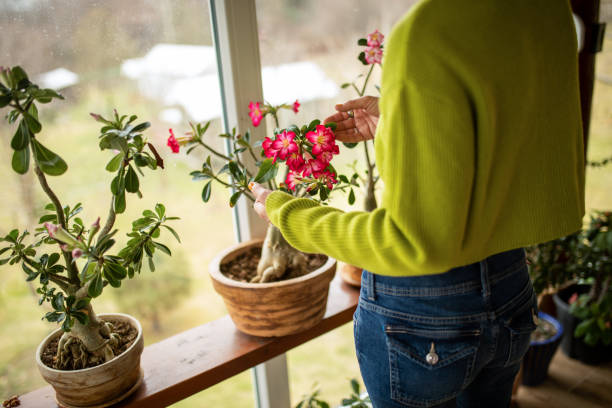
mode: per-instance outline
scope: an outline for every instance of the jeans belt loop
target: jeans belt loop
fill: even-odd
[[[486,258],[485,260],[480,261],[480,273],[481,277],[482,295],[485,300],[488,301],[491,293],[489,278],[488,271],[488,266]]]
[[[367,275],[367,296],[368,300],[372,301],[376,301],[375,290],[374,274],[368,271],[366,277]]]

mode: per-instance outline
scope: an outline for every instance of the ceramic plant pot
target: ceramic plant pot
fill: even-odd
[[[293,334],[304,331],[314,326],[322,320],[325,312],[330,282],[335,274],[336,261],[330,257],[320,268],[303,276],[291,279],[267,283],[252,283],[240,282],[229,278],[222,274],[220,266],[255,247],[261,247],[264,240],[254,240],[239,244],[221,253],[211,264],[209,270],[215,290],[222,296],[230,316],[237,328],[241,331],[251,335],[263,337],[277,337]]]
[[[342,262],[338,262],[338,266],[337,268],[343,281],[347,283],[352,286],[359,287],[361,286],[361,278],[363,270],[362,268]]]
[[[45,380],[54,388],[58,405],[67,408],[100,408],[112,405],[126,398],[136,390],[142,381],[143,375],[140,365],[140,357],[144,347],[142,328],[138,320],[128,315],[116,313],[112,314],[99,314],[99,318],[111,318],[115,320],[127,321],[131,326],[137,328],[138,334],[132,345],[124,352],[110,361],[95,367],[76,370],[59,370],[48,367],[41,361],[41,355],[49,343],[63,334],[60,328],[55,330],[41,342],[36,351],[36,361],[40,372]]]

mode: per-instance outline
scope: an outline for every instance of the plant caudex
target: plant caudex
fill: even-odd
[[[47,103],[63,97],[51,89],[41,89],[30,81],[23,69],[17,66],[10,69],[0,67],[0,108],[11,108],[6,117],[9,123],[19,123],[11,144],[14,151],[12,166],[17,173],[25,174],[30,166],[30,152],[33,159],[32,166],[39,183],[51,202],[46,207],[33,237],[26,231],[13,230],[0,240],[0,264],[20,265],[28,281],[36,281],[40,284],[36,291],[40,296],[39,305],[49,302],[54,310],[45,314],[43,319],[60,324],[63,331],[54,364],[57,369],[78,369],[103,363],[113,358],[118,339],[111,324],[97,318],[90,301],[99,296],[107,286],[120,287],[122,280],[133,277],[141,271],[143,261],[147,260],[151,270],[154,270],[153,256],[157,250],[170,255],[170,248],[157,241],[163,228],[178,238],[178,234],[165,223],[178,218],[166,216],[163,204],[156,204],[154,211],[146,210],[141,217],[134,221],[126,245],[115,254],[110,253],[116,243],[117,230],[113,229],[116,215],[125,211],[127,192],[141,196],[139,174],[144,177],[143,168],[154,170],[163,167],[163,162],[155,149],[141,133],[150,126],[148,122],[135,124],[136,116],[119,115],[116,111],[110,120],[93,113],[94,119],[102,124],[99,140],[100,150],[115,151],[114,157],[107,163],[106,170],[115,174],[110,186],[111,196],[109,213],[103,227],[99,217],[92,225],[86,225],[78,215],[83,209],[80,203],[73,206],[64,206],[47,181],[46,175],[59,176],[67,170],[66,162],[39,141],[41,129],[36,103]]]
[[[248,187],[251,182],[264,183],[272,190],[280,190],[297,197],[308,197],[326,203],[332,190],[347,190],[353,186],[344,175],[339,176],[331,163],[332,158],[339,153],[334,134],[335,124],[321,125],[320,120],[314,120],[307,125],[300,127],[293,125],[283,129],[279,128],[277,112],[281,109],[292,110],[297,113],[299,108],[299,102],[295,101],[292,105],[286,104],[276,106],[252,102],[249,106],[253,125],[258,126],[264,116],[269,114],[274,118],[276,126],[273,137],[267,137],[261,142],[253,143],[249,131],[242,135],[236,134],[235,129],[230,133],[218,135],[228,140],[230,148],[227,154],[222,153],[212,147],[204,137],[210,123],[202,124],[191,124],[191,129],[186,136],[177,139],[171,128],[168,146],[177,154],[181,146],[187,146],[187,155],[200,146],[208,153],[201,170],[190,172],[193,180],[206,182],[202,191],[202,201],[208,202],[211,195],[211,184],[215,182],[233,190],[230,200],[230,206],[234,206],[240,197],[244,196],[254,202],[254,198]],[[307,261],[306,256],[289,245],[276,227],[270,224],[266,234],[256,275],[250,282],[268,282],[282,279],[289,267],[301,274],[306,273]],[[281,163],[286,166],[283,183],[277,184],[276,179]],[[257,171],[251,172],[245,162],[254,163]],[[223,163],[216,171],[213,167],[213,159]]]

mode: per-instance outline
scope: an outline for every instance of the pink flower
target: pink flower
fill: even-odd
[[[368,47],[365,51],[365,58],[368,64],[381,64],[382,60],[382,57],[383,53],[381,49],[377,47]]]
[[[100,228],[100,217],[98,217],[96,221],[90,226],[93,228]]]
[[[337,183],[336,175],[333,173],[329,171],[323,171],[318,177],[319,181],[327,186],[330,190],[333,189],[333,185]]]
[[[380,47],[384,39],[384,35],[381,33],[376,29],[375,31],[367,35],[367,45],[370,47]]]
[[[292,106],[293,111],[297,114],[299,111],[299,107],[301,106],[297,99],[296,100],[293,104],[293,108]]]
[[[263,114],[259,102],[254,103],[250,101],[249,106],[249,115],[251,118],[253,124],[256,128],[258,126],[263,118]]]
[[[289,154],[296,152],[299,150],[297,145],[294,140],[295,136],[295,132],[288,132],[284,130],[276,136],[276,138],[272,144],[272,148],[278,151],[278,156],[281,160],[285,160]]]
[[[318,154],[317,159],[323,163],[326,163],[326,167],[328,166],[331,161],[333,157],[333,153],[329,151],[324,151],[319,155]]]
[[[570,305],[574,303],[578,300],[578,295],[579,294],[575,293],[569,298],[568,302]]]
[[[286,178],[285,183],[288,189],[294,191],[295,191],[297,185],[302,183],[302,181],[297,173],[293,172],[294,171],[289,171]]]
[[[50,237],[53,238],[54,238],[54,234],[57,233],[59,227],[57,225],[46,222],[45,221],[44,225],[47,230]]]
[[[79,248],[76,248],[72,250],[72,256],[74,259],[78,259],[79,258],[83,255],[83,251]]]
[[[171,149],[173,153],[179,153],[180,147],[179,143],[176,139],[172,129],[169,129],[170,135],[167,140],[167,144]]]
[[[296,152],[289,154],[286,161],[287,165],[291,171],[298,172],[302,172],[303,168],[304,168],[305,162],[302,156],[299,152]]]
[[[278,155],[278,150],[274,149],[272,145],[274,141],[271,139],[267,137],[265,137],[262,143],[262,147],[264,151],[265,156],[269,158],[273,158],[275,162]]]
[[[305,177],[310,177],[308,176],[318,177],[322,170],[326,168],[328,164],[322,162],[322,161],[307,154],[307,157],[301,174]]]
[[[338,147],[335,144],[335,136],[332,130],[322,125],[317,125],[315,131],[308,132],[305,137],[313,144],[312,153],[318,156],[324,151],[332,152]]]

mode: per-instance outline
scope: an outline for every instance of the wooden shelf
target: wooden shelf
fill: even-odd
[[[278,338],[260,338],[247,335],[238,331],[228,316],[191,329],[146,347],[142,355],[141,365],[144,371],[143,383],[136,393],[116,407],[164,407],[193,395],[241,372],[253,367],[334,329],[352,320],[352,315],[358,302],[359,290],[345,284],[337,274],[331,284],[325,317],[320,323],[308,331],[294,335]],[[48,386],[19,397],[23,407],[57,407],[53,389]]]

